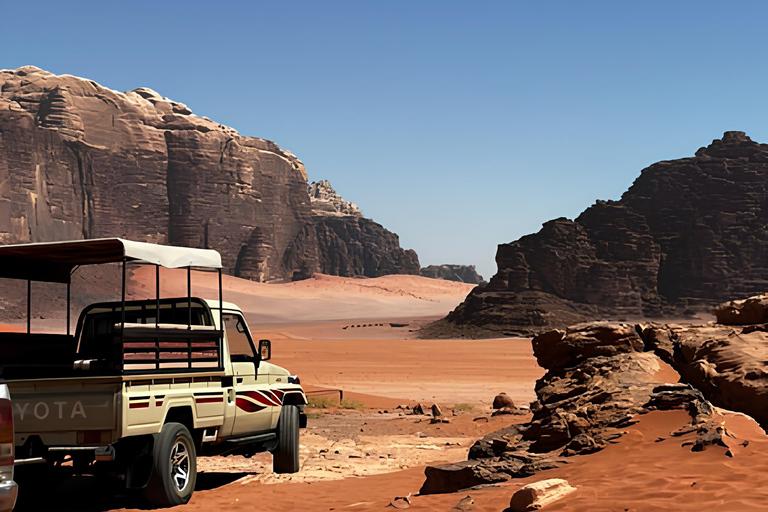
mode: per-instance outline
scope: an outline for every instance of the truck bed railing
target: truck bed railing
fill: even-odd
[[[210,326],[181,326],[177,325],[167,326],[162,325],[158,326],[142,324],[126,324],[123,332],[121,349],[124,373],[128,374],[153,370],[159,372],[177,372],[181,370],[196,371],[207,371],[223,369],[221,349],[222,331]],[[120,325],[115,326],[116,342],[120,343]]]

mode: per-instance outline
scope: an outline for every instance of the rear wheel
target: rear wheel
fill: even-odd
[[[160,506],[173,506],[187,503],[193,494],[196,482],[196,457],[194,441],[186,427],[178,423],[167,423],[155,441],[153,452],[153,468],[149,482],[144,492],[144,496],[150,503]]]
[[[294,405],[286,405],[282,407],[278,422],[278,445],[273,454],[273,469],[275,473],[295,473],[299,471],[299,408]]]

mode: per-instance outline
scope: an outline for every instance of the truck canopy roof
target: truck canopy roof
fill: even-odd
[[[221,257],[216,250],[175,247],[134,241],[117,238],[98,239],[0,246],[0,278],[6,278],[53,282],[68,283],[73,268],[84,265],[131,261],[158,265],[168,268],[184,268],[189,267],[215,269],[221,268]]]

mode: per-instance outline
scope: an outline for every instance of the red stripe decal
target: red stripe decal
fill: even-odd
[[[265,406],[271,406],[280,405],[273,400],[274,399],[269,398],[262,393],[255,391],[248,391],[244,392],[237,393],[238,396],[244,396],[249,398]]]
[[[162,406],[163,402],[164,401],[156,401],[155,404],[156,407]]]
[[[282,399],[285,393],[281,390],[274,390],[273,392],[276,396],[279,401],[282,402]]]
[[[223,402],[223,398],[221,397],[207,397],[205,398],[196,398],[196,403],[219,403]]]
[[[268,399],[273,403],[273,405],[279,406],[281,403],[279,399],[273,391],[269,390],[263,392]]]
[[[147,408],[149,407],[149,403],[147,402],[143,403],[131,403],[128,407],[132,409],[137,408]]]
[[[255,404],[245,399],[241,398],[236,398],[236,403],[237,407],[238,407],[246,412],[250,413],[259,411],[264,409],[267,407]]]

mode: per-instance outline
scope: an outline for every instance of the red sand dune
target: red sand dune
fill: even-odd
[[[395,275],[369,279],[358,279],[316,274],[312,279],[280,284],[259,283],[224,275],[224,300],[238,304],[246,314],[250,323],[288,325],[304,322],[360,320],[368,321],[433,316],[437,318],[445,315],[462,301],[474,285],[407,275]],[[140,266],[133,270],[130,285],[131,294],[139,299],[155,297],[155,267]],[[186,271],[161,269],[161,292],[163,296],[187,296]],[[217,298],[218,288],[216,273],[194,272],[192,276],[192,294],[207,298]]]

